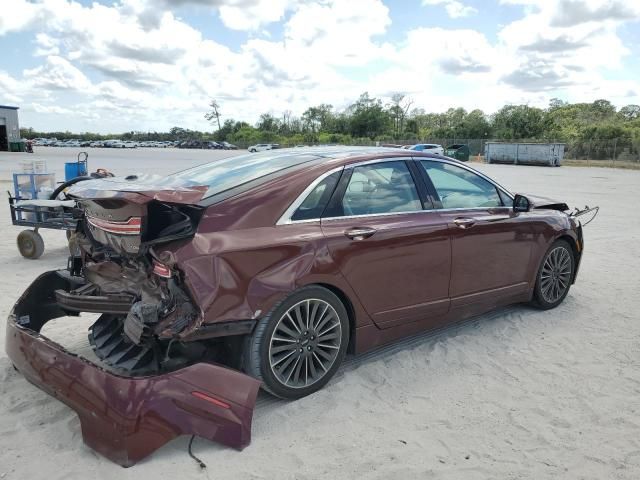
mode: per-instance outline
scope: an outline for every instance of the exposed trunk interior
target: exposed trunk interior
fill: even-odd
[[[198,319],[200,314],[187,293],[181,273],[175,266],[160,262],[153,250],[161,244],[192,236],[195,232],[202,210],[194,205],[175,205],[154,200],[140,201],[140,197],[134,197],[135,202],[125,198],[84,199],[78,201],[85,214],[71,240],[76,246],[76,255],[70,257],[68,268],[70,277],[74,278],[76,287],[70,291],[58,290],[56,296],[58,302],[66,311],[103,313],[89,330],[89,340],[97,356],[108,365],[129,373],[141,374],[159,371],[206,354],[206,345],[190,344],[188,349],[181,347],[180,334]]]

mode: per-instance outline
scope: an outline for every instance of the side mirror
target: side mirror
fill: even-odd
[[[516,194],[513,201],[513,210],[516,212],[528,212],[530,209],[530,202],[528,198],[520,194]]]

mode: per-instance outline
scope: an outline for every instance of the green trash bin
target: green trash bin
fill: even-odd
[[[465,162],[469,160],[470,155],[470,151],[468,145],[464,144],[454,144],[447,147],[445,152],[446,156],[453,158],[457,160]]]
[[[12,152],[25,152],[25,143],[20,141],[12,141],[14,142],[9,142],[9,151]]]

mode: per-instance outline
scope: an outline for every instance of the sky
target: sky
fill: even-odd
[[[0,105],[18,105],[21,126],[38,130],[86,132],[165,131],[174,126],[209,131],[214,128],[204,118],[209,100],[217,99],[223,120],[230,118],[254,123],[261,113],[300,115],[308,106],[327,103],[342,111],[364,92],[388,102],[394,93],[403,93],[426,112],[440,112],[454,106],[491,113],[508,103],[545,107],[552,97],[572,102],[588,102],[605,97],[618,106],[640,103],[640,0],[123,0],[117,1],[9,0],[10,8],[0,8]]]

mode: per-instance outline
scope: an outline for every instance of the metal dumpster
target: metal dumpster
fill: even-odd
[[[516,143],[494,142],[487,142],[485,145],[485,163],[497,163],[533,165],[560,166],[563,158],[565,144],[561,143]]]
[[[24,142],[20,141],[13,141],[9,142],[9,151],[12,152],[25,152],[26,148],[25,149],[26,146]]]
[[[470,155],[470,151],[468,145],[464,144],[454,144],[447,147],[445,151],[445,155],[454,159],[465,162],[469,160]]]

